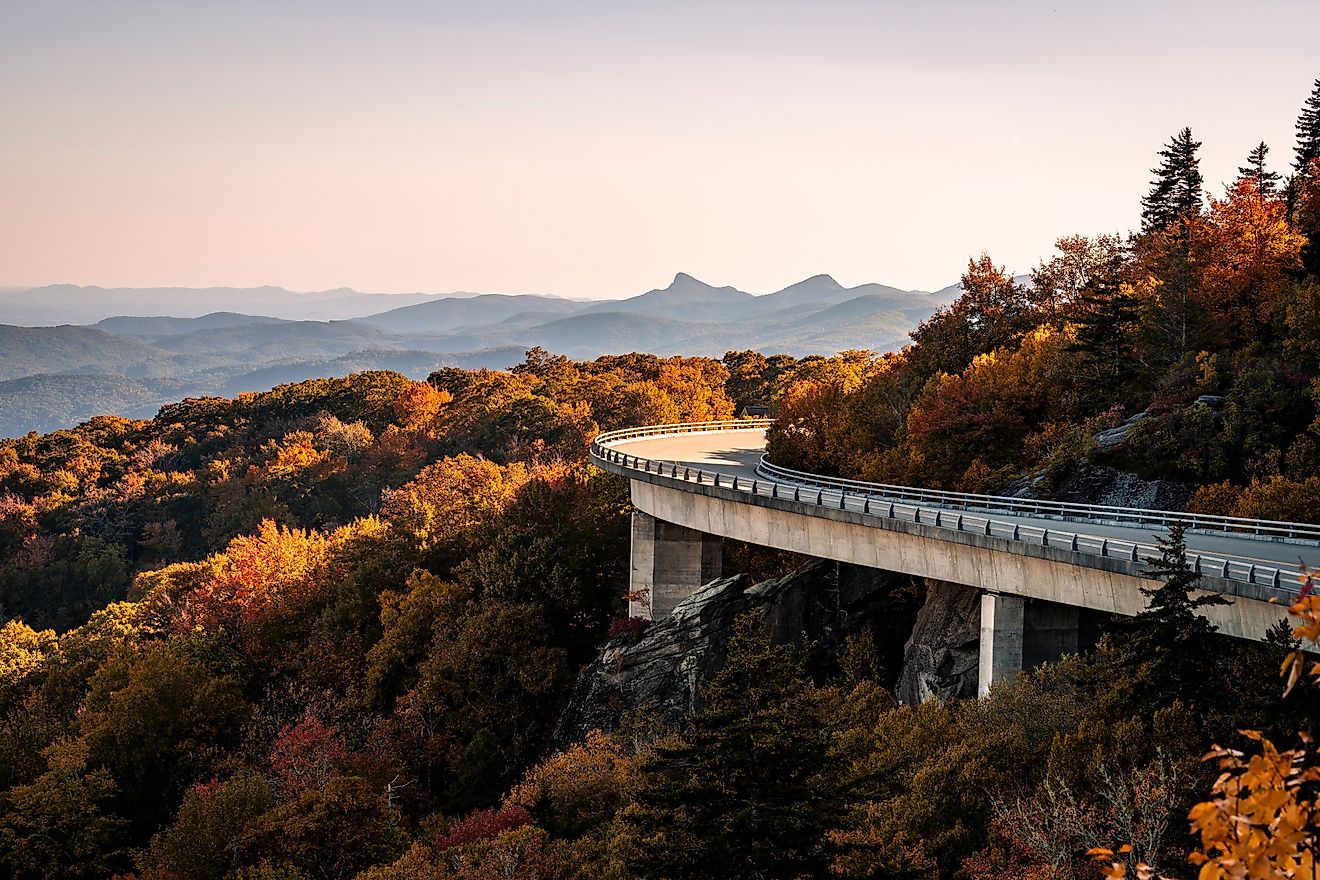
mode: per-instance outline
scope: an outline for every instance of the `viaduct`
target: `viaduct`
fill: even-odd
[[[723,538],[964,585],[981,591],[979,690],[1014,676],[1029,659],[1051,659],[1078,650],[1080,608],[1131,616],[1147,605],[1140,588],[1153,586],[1147,560],[1159,554],[1157,541],[1174,521],[1184,522],[1190,561],[1201,575],[1201,587],[1230,597],[1231,605],[1207,607],[1207,615],[1225,634],[1258,640],[1282,617],[1299,591],[1298,566],[1320,562],[1320,526],[944,492],[837,479],[776,467],[763,456],[768,419],[657,426],[601,434],[592,445],[591,458],[598,466],[628,478],[635,511],[632,524],[630,613],[652,619],[667,616],[678,602],[719,575]]]

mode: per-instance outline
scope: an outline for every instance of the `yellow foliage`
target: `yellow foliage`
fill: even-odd
[[[0,694],[37,669],[57,650],[57,640],[54,632],[50,630],[36,631],[21,621],[11,620],[0,626]]]

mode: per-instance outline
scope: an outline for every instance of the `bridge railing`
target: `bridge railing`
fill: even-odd
[[[1079,520],[1129,526],[1133,525],[1167,527],[1179,522],[1191,530],[1312,543],[1320,542],[1320,526],[1312,524],[1102,505],[1095,505],[945,491],[850,480],[819,475],[773,465],[763,454],[756,468],[758,474],[771,479],[903,499],[965,510],[980,510],[1066,520]]]
[[[599,461],[657,476],[665,481],[725,488],[767,498],[786,500],[940,528],[1139,563],[1158,558],[1161,551],[1155,544],[1031,525],[994,518],[993,513],[1042,515],[1036,511],[965,506],[948,503],[961,499],[1020,500],[887,486],[813,475],[773,466],[752,479],[672,461],[643,458],[613,448],[611,444],[632,439],[766,427],[772,420],[745,420],[652,426],[599,434],[591,447],[591,456]],[[1247,559],[1192,553],[1188,559],[1195,573],[1275,589],[1284,598],[1296,595],[1301,588],[1294,571],[1263,565]],[[1177,521],[1188,525],[1191,516],[1159,511],[1135,511],[1153,515],[1145,520],[1128,519],[1119,524],[1170,525]],[[908,497],[877,489],[902,489],[918,497]]]

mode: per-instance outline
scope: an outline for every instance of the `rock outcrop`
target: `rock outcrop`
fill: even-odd
[[[904,664],[895,690],[899,703],[914,705],[933,698],[941,703],[957,698],[971,698],[977,695],[981,595],[979,590],[964,585],[927,579],[926,597],[904,650]]]
[[[883,571],[822,560],[809,563],[784,577],[750,586],[743,575],[713,581],[680,603],[669,617],[653,623],[641,636],[619,635],[607,641],[597,659],[583,670],[555,732],[555,747],[563,749],[594,729],[614,731],[625,713],[638,710],[656,713],[666,723],[678,725],[700,705],[700,687],[721,668],[734,619],[748,610],[762,609],[771,642],[806,644],[809,670],[822,676],[834,670],[848,636],[866,627],[892,632],[896,620],[909,620],[915,609],[908,595],[892,595],[889,587],[899,579]]]
[[[1174,511],[1183,511],[1194,490],[1189,485],[1171,480],[1147,480],[1129,472],[1121,471],[1108,465],[1088,464],[1079,468],[1058,486],[1053,495],[1055,500],[1068,502]]]

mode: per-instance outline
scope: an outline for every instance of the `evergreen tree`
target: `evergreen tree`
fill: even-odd
[[[1224,674],[1233,672],[1216,667],[1229,656],[1210,643],[1218,629],[1200,612],[1204,607],[1232,604],[1218,592],[1193,596],[1201,577],[1189,561],[1183,524],[1170,526],[1169,535],[1159,539],[1160,557],[1147,559],[1148,572],[1163,582],[1159,587],[1141,589],[1149,606],[1128,623],[1127,654],[1131,661],[1136,702],[1146,709],[1153,709],[1177,697],[1205,713],[1208,707],[1219,702],[1219,690]]]
[[[693,716],[689,733],[661,747],[640,769],[640,779],[631,803],[620,813],[613,844],[620,877],[697,880],[774,880],[822,876],[826,873],[822,842],[833,811],[825,781],[827,746],[825,727],[798,648],[769,645],[759,614],[748,614],[736,621],[725,666],[702,692],[707,704]]]
[[[1317,79],[1311,94],[1305,103],[1296,123],[1296,134],[1297,144],[1295,148],[1296,155],[1295,170],[1298,177],[1305,176],[1308,172],[1311,161],[1320,157],[1320,79]]]
[[[1093,372],[1094,386],[1108,396],[1119,396],[1123,384],[1134,375],[1137,364],[1133,330],[1140,317],[1140,308],[1136,299],[1128,290],[1098,281],[1078,295],[1075,321],[1077,328],[1075,339],[1067,348],[1087,355]]]
[[[1277,193],[1281,176],[1276,172],[1269,171],[1266,164],[1266,160],[1269,149],[1267,143],[1261,142],[1252,150],[1247,159],[1247,164],[1238,168],[1239,178],[1248,178],[1254,180],[1262,196],[1271,197]]]
[[[1175,135],[1159,154],[1162,160],[1160,166],[1151,170],[1155,177],[1152,183],[1152,189],[1142,202],[1142,232],[1147,233],[1164,229],[1175,222],[1199,214],[1203,203],[1203,178],[1199,168],[1198,150],[1203,144],[1194,140],[1190,128],[1186,127]]]

